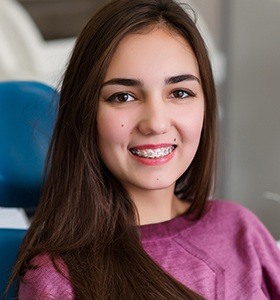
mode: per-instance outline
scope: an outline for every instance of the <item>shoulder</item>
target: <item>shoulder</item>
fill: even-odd
[[[210,200],[209,203],[207,215],[211,218],[216,218],[220,220],[222,219],[226,222],[232,222],[241,224],[244,223],[244,225],[252,222],[255,223],[261,223],[260,221],[255,214],[245,207],[238,203],[230,202],[232,201],[218,200]]]
[[[31,264],[33,268],[27,271],[22,279],[20,283],[19,290],[19,299],[25,300],[26,299],[30,299],[35,297],[37,299],[73,299],[73,289],[71,284],[69,280],[68,270],[66,265],[62,260],[58,258],[53,262],[48,254],[42,254],[35,257],[31,260]]]
[[[206,223],[212,223],[216,228],[220,228],[222,232],[227,232],[227,234],[232,234],[237,237],[243,239],[249,240],[257,247],[264,243],[271,244],[275,247],[276,242],[268,230],[256,215],[248,209],[240,204],[229,201],[214,200],[209,202],[208,210],[204,218]]]
[[[254,213],[241,205],[226,201],[211,201],[208,211],[204,217],[204,222],[206,222],[208,227],[213,242],[217,241],[218,234],[218,244],[221,251],[227,247],[225,259],[227,266],[229,254],[231,254],[231,259],[235,259],[234,263],[238,268],[238,272],[244,268],[246,275],[243,277],[245,278],[250,274],[251,278],[258,278],[262,284],[261,288],[270,294],[271,299],[280,299],[280,252],[275,240],[268,230]],[[255,287],[259,284],[255,281],[253,281]],[[211,220],[214,225],[211,227]]]
[[[249,210],[239,203],[228,200],[221,200],[218,199],[214,200],[209,200],[209,207],[211,210],[215,210],[217,212],[223,212],[237,213],[241,213],[241,214],[245,213],[250,212]]]

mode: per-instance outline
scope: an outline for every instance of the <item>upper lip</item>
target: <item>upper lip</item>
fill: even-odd
[[[149,144],[141,145],[130,147],[130,149],[146,150],[147,149],[155,149],[164,148],[172,146],[177,146],[171,143],[162,143],[160,144]]]

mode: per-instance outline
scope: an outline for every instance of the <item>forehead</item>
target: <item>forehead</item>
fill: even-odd
[[[122,75],[125,76],[130,76],[134,73],[140,72],[153,73],[159,70],[162,72],[170,72],[181,73],[190,72],[199,77],[199,73],[197,61],[194,53],[190,45],[185,38],[178,34],[175,30],[165,27],[157,27],[137,33],[129,34],[121,40],[113,56],[106,74],[105,78]]]

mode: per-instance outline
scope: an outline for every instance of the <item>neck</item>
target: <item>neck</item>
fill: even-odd
[[[138,211],[139,217],[139,221],[140,225],[150,224],[163,222],[174,218],[184,213],[188,210],[189,206],[189,202],[184,202],[178,199],[174,194],[174,186],[165,189],[153,190],[144,190],[146,191],[136,189],[130,190],[130,195],[136,206]]]

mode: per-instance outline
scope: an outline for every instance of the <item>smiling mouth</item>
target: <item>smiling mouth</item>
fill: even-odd
[[[169,155],[169,154],[175,150],[176,146],[177,145],[170,145],[172,146],[158,148],[156,149],[150,149],[140,150],[136,148],[131,148],[130,151],[132,154],[137,156],[145,158],[152,159],[162,158]]]

